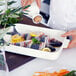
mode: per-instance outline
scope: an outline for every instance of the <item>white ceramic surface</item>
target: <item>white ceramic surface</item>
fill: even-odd
[[[44,33],[50,37],[50,38],[54,38],[62,42],[63,40],[63,45],[59,48],[55,51],[57,52],[46,52],[40,51],[33,49],[21,47],[12,45],[8,46],[6,46],[6,50],[8,50],[10,52],[16,53],[20,54],[25,55],[36,57],[45,59],[54,60],[58,58],[61,53],[64,46],[66,42],[65,43],[66,38],[61,37],[61,34],[66,33],[64,31],[60,31],[51,29],[38,27],[32,26],[21,24],[16,24],[15,29],[16,27],[17,32],[19,32],[21,34],[33,32],[39,32],[39,31]],[[68,45],[67,43],[66,47]]]

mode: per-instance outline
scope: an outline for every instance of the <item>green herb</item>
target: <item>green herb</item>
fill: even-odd
[[[12,2],[8,2],[7,5],[9,5],[9,6],[13,4],[14,3],[16,3],[16,1],[10,1]]]
[[[34,38],[32,40],[33,44],[40,44],[41,42]]]
[[[64,75],[65,76],[76,76],[76,70],[74,70]]]
[[[28,5],[24,7],[22,7],[10,8],[8,7],[15,3],[17,2],[15,1],[8,1],[7,4],[7,8],[4,14],[2,9],[1,11],[0,9],[0,27],[2,28],[11,27],[9,26],[14,26],[14,24],[19,22],[22,18],[23,13],[24,14],[28,14],[29,13],[24,13],[22,10],[27,8],[31,6],[29,5]],[[0,1],[1,1],[2,0],[0,0]],[[3,13],[3,14],[2,15],[2,13]]]

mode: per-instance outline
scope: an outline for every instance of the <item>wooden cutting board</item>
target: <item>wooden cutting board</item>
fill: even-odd
[[[14,69],[19,67],[24,64],[36,58],[28,56],[27,56],[15,54],[13,53],[6,52],[6,60],[8,65],[9,71],[15,70]]]

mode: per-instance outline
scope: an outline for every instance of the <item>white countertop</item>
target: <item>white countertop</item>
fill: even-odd
[[[32,75],[34,72],[42,70],[46,68],[51,67],[54,65],[67,65],[72,67],[76,67],[76,58],[75,60],[76,56],[76,48],[72,48],[74,49],[64,49],[61,55],[57,60],[53,61],[41,59],[37,58],[31,61],[26,64],[25,64],[14,70],[10,72],[9,71],[9,76],[32,76]]]

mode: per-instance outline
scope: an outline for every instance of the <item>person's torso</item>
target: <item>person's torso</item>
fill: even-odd
[[[51,0],[50,10],[50,14],[49,25],[53,28],[63,30],[69,30],[76,29],[76,0]]]

